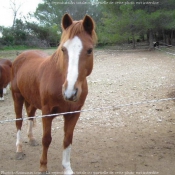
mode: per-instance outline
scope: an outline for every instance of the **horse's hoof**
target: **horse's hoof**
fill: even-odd
[[[25,156],[26,155],[22,152],[16,152],[16,160],[23,160]]]
[[[29,141],[29,145],[32,146],[38,146],[39,145],[35,139],[33,139]]]
[[[4,97],[0,97],[0,101],[4,101]]]
[[[73,175],[74,174],[72,170],[70,169],[68,170],[64,170],[64,175]]]

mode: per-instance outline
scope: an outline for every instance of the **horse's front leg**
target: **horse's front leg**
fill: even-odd
[[[78,119],[80,114],[73,114],[69,115],[64,115],[64,135],[63,148],[64,146],[63,154],[62,163],[64,170],[64,175],[72,175],[73,173],[71,166],[70,159],[71,148],[73,136],[73,132]]]
[[[51,133],[52,118],[53,119],[52,117],[48,117],[46,118],[42,118],[43,126],[43,133],[42,144],[43,148],[42,149],[42,153],[40,161],[40,172],[44,173],[48,171],[47,166],[47,154],[49,146],[52,140]]]
[[[23,121],[22,118],[22,111],[24,100],[21,94],[20,93],[16,93],[12,91],[12,93],[14,101],[14,107],[16,115],[16,119],[22,119],[20,120],[16,120],[17,135],[16,144],[16,159],[19,160],[23,159],[25,155],[23,152],[22,146],[22,142],[21,131]]]

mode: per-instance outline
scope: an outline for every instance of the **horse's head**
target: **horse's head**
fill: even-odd
[[[73,21],[71,17],[67,14],[63,16],[62,23],[63,32],[61,40],[60,47],[62,54],[62,65],[65,77],[65,80],[62,88],[62,92],[65,100],[72,101],[77,101],[79,98],[82,92],[82,87],[86,80],[86,77],[91,73],[93,66],[93,48],[95,43],[96,37],[95,31],[94,29],[95,27],[94,22],[91,17],[86,15],[83,20],[79,21]]]

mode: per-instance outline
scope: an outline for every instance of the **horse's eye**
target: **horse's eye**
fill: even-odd
[[[63,45],[63,47],[61,47],[61,49],[64,53],[66,49]]]
[[[92,53],[93,49],[91,48],[87,50],[87,54],[90,55]]]

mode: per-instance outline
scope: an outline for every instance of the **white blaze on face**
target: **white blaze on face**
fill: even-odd
[[[81,51],[83,47],[82,42],[79,38],[79,37],[76,36],[72,39],[70,39],[65,42],[63,46],[67,49],[69,61],[68,62],[68,68],[67,79],[68,85],[66,91],[65,89],[65,94],[67,98],[71,98],[75,93],[75,91],[74,86],[77,80],[78,76],[78,72],[79,58]]]

